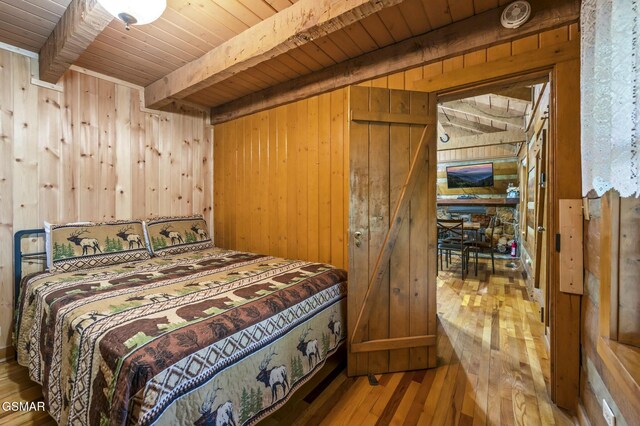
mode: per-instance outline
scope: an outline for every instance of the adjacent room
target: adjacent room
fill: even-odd
[[[0,0],[0,425],[481,425],[631,425],[640,415],[640,251],[639,88],[635,59],[640,52],[640,8],[624,0],[163,0]]]
[[[537,424],[567,421],[558,411],[554,414],[547,387],[550,380],[549,333],[543,326],[546,296],[532,275],[536,263],[543,266],[545,253],[535,253],[535,239],[544,234],[544,227],[533,230],[536,215],[544,216],[545,204],[536,204],[543,196],[534,194],[546,186],[542,178],[535,182],[536,165],[546,167],[544,139],[549,129],[548,84],[547,78],[514,84],[500,84],[442,98],[438,106],[437,226],[438,230],[438,307],[443,330],[447,336],[459,336],[449,343],[453,350],[450,356],[462,364],[458,375],[484,389],[529,389],[529,409],[523,414],[527,421]],[[508,423],[501,413],[506,412],[516,417],[512,400],[492,401],[487,393],[487,401],[497,409],[487,412],[490,423]],[[529,152],[533,159],[531,172],[527,166]],[[546,279],[546,270],[535,275]]]

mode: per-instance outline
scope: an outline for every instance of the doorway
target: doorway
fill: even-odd
[[[547,187],[549,183],[548,165],[550,88],[548,76],[537,76],[528,81],[503,83],[441,97],[438,104],[437,201],[437,216],[441,225],[455,225],[459,220],[464,228],[464,241],[439,250],[439,267],[447,266],[453,255],[468,262],[456,262],[461,278],[478,276],[478,271],[495,273],[496,260],[509,260],[498,264],[520,273],[526,285],[528,297],[537,302],[540,320],[545,324],[547,338],[549,325],[548,264],[549,255]],[[482,259],[491,259],[490,266],[486,271]]]
[[[438,314],[443,334],[448,336],[452,354],[449,362],[458,362],[469,378],[468,386],[475,391],[477,408],[472,415],[494,423],[509,422],[526,412],[526,423],[545,424],[554,422],[549,384],[551,376],[547,335],[542,315],[549,301],[545,291],[547,279],[546,220],[548,216],[545,189],[549,182],[546,175],[549,119],[549,88],[547,75],[509,84],[499,83],[440,97],[438,102],[437,209],[439,235],[438,242]]]
[[[504,86],[545,76],[549,79],[550,95],[547,171],[551,185],[547,186],[548,235],[555,237],[559,234],[560,200],[580,198],[581,190],[579,152],[580,147],[579,92],[579,50],[577,44],[572,44],[567,50],[549,49],[537,53],[534,61],[505,59],[445,73],[415,81],[411,86],[413,90],[435,94],[439,101],[444,102],[448,99],[460,99],[462,94],[470,97],[473,92],[480,93],[488,87],[494,87],[499,84]],[[579,352],[580,296],[561,291],[559,254],[549,242],[548,271],[549,283],[548,287],[549,343],[550,380],[549,386],[552,399],[558,406],[574,410],[579,388]],[[349,226],[350,267],[351,275],[353,258],[351,251],[356,230],[351,222]],[[353,193],[354,183],[352,171],[350,208],[353,208]],[[433,263],[428,264],[435,266],[435,247],[433,247]],[[362,301],[363,294],[353,298]]]

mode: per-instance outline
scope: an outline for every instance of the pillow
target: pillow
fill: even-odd
[[[153,255],[158,256],[181,253],[189,251],[195,251],[210,248],[213,246],[207,230],[208,229],[205,219],[200,215],[195,216],[154,218],[145,222],[145,235],[152,251]]]
[[[45,239],[46,263],[48,269],[51,270],[53,269],[52,259],[53,261],[52,251],[51,246],[52,248],[51,239],[51,228],[54,224],[44,221]],[[90,224],[93,222],[75,222],[71,223],[66,224],[68,225],[85,224]]]
[[[47,249],[51,254],[51,271],[71,271],[124,263],[136,260],[143,260],[151,258],[143,238],[144,231],[142,221],[136,220],[98,223],[87,222],[83,223],[49,224],[50,236]]]

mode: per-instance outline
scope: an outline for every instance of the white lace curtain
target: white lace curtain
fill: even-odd
[[[581,70],[581,106],[583,195],[593,189],[600,195],[613,187],[624,197],[640,196],[640,155],[638,151],[640,135],[640,31],[640,0],[583,0],[581,12],[582,59]]]

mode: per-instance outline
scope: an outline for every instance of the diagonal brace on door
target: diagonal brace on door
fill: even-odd
[[[390,340],[386,344],[382,341],[363,342],[364,326],[363,319],[368,318],[371,313],[373,297],[378,291],[388,267],[390,258],[396,243],[400,230],[407,215],[409,205],[421,172],[427,168],[428,154],[426,139],[428,124],[424,129],[419,143],[411,163],[409,172],[401,190],[391,223],[375,265],[356,323],[350,343],[352,352],[365,352],[375,350],[393,349],[399,347],[414,347],[430,345],[436,336],[412,336]]]

